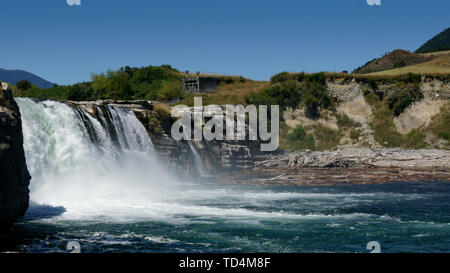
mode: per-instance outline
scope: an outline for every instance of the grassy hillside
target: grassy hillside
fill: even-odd
[[[412,53],[405,50],[398,49],[394,51],[387,54],[382,57],[374,59],[368,62],[364,65],[356,69],[351,73],[361,74],[365,74],[394,69],[417,64],[423,63],[431,60],[436,57],[435,55],[425,54]]]
[[[429,56],[436,56],[438,57],[429,61],[422,63],[389,70],[372,73],[367,74],[370,75],[395,75],[411,73],[424,74],[450,73],[450,51],[446,51],[446,54],[441,55],[437,54],[431,55]]]
[[[245,104],[245,98],[252,94],[256,93],[261,90],[269,86],[270,84],[269,82],[259,81],[254,81],[249,79],[245,79],[240,77],[226,77],[226,80],[222,80],[219,86],[217,93],[211,94],[207,93],[199,94],[185,94],[184,98],[175,104],[182,104],[190,106],[193,106],[194,102],[194,97],[198,96],[202,96],[203,104],[206,105],[213,104],[217,105],[232,104]]]

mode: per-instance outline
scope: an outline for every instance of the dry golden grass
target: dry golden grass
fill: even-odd
[[[156,105],[155,103],[153,110],[154,108],[154,111],[160,112],[164,112],[169,114],[170,116],[171,110],[170,106],[166,105],[168,104],[161,103],[157,103]]]
[[[439,57],[427,62],[415,65],[407,66],[400,68],[389,70],[371,73],[365,75],[398,75],[410,73],[423,74],[446,74],[450,73],[450,53],[448,54],[444,54]]]
[[[244,82],[237,81],[233,83],[229,84],[220,83],[217,93],[212,93],[188,94],[186,98],[176,103],[177,104],[182,104],[190,106],[193,106],[194,102],[194,97],[198,97],[201,96],[203,100],[203,105],[209,105],[213,104],[217,105],[232,104],[245,104],[245,99],[247,95],[257,92],[270,85],[270,82],[255,81],[248,80]]]
[[[234,80],[235,81],[239,81],[243,79],[252,81],[248,78],[244,78],[243,76],[235,75],[225,75],[210,73],[200,73],[199,76],[202,77],[208,77],[217,78],[221,80],[230,79]],[[185,72],[178,72],[176,74],[182,77],[185,77]],[[189,77],[193,77],[197,76],[197,75],[193,73],[189,73]]]
[[[442,51],[427,53],[422,53],[419,55],[427,56],[436,57],[444,55],[450,54],[450,50],[446,50],[448,51]]]

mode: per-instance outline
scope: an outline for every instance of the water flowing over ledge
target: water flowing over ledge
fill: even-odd
[[[257,252],[266,251],[288,252],[299,251],[365,251],[365,242],[382,239],[384,250],[403,251],[420,244],[424,251],[438,251],[446,248],[444,239],[448,232],[448,183],[390,183],[377,185],[339,186],[315,187],[330,184],[314,182],[311,187],[296,187],[282,186],[297,181],[301,185],[320,176],[323,181],[348,181],[352,175],[342,176],[342,170],[373,170],[375,176],[380,176],[380,169],[354,164],[364,158],[365,153],[329,152],[322,153],[306,152],[273,154],[258,158],[249,147],[238,143],[174,142],[164,131],[154,134],[151,108],[145,109],[137,104],[131,108],[124,104],[98,102],[89,104],[65,103],[53,101],[35,101],[21,97],[18,101],[23,120],[24,147],[28,165],[33,178],[31,185],[31,206],[23,221],[16,226],[28,232],[18,251],[43,252],[65,252],[60,243],[72,240],[80,242],[84,252],[119,251],[218,251],[222,252],[239,251]],[[194,150],[208,172],[230,163],[245,165],[246,160],[257,161],[252,167],[235,172],[214,173],[215,184],[198,176]],[[195,184],[185,177],[180,182],[171,164],[170,158],[183,169],[188,169],[198,178]],[[403,151],[370,151],[376,155],[406,162],[415,153],[405,153],[406,157],[395,157]],[[310,235],[317,234],[317,229],[324,234],[335,233],[333,240]],[[347,154],[347,159],[343,161],[332,159]],[[401,243],[388,244],[394,237]],[[243,181],[249,184],[268,186],[241,185]],[[240,185],[228,186],[230,181]],[[415,177],[424,177],[419,173],[414,173]]]
[[[103,119],[99,121],[81,107],[71,107],[64,103],[53,101],[36,102],[26,98],[17,99],[23,120],[24,147],[28,166],[33,178],[31,186],[31,199],[36,202],[57,205],[71,201],[97,199],[105,197],[124,196],[131,198],[145,194],[152,195],[157,194],[157,189],[167,187],[174,180],[160,164],[154,151],[154,146],[145,129],[131,110],[110,106],[101,109]]]

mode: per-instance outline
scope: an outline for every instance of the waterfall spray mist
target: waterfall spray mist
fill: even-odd
[[[173,188],[173,178],[168,175],[157,160],[152,143],[145,129],[137,119],[132,111],[114,107],[107,107],[107,111],[111,121],[112,132],[105,126],[106,119],[100,122],[83,109],[75,109],[63,103],[52,101],[36,102],[26,98],[20,98],[16,100],[19,105],[23,121],[24,145],[28,167],[32,176],[31,191],[31,200],[35,202],[70,207],[75,203],[86,202],[120,200],[124,202],[135,200],[155,200],[167,193]],[[113,140],[111,135],[117,135],[118,143]]]

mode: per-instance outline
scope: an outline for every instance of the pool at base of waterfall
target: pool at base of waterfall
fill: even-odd
[[[66,252],[67,243],[73,241],[79,242],[82,252],[317,252],[370,252],[366,248],[368,241],[380,242],[382,252],[450,252],[450,184],[437,182],[418,182],[414,183],[391,183],[387,184],[314,187],[310,186],[284,187],[234,186],[187,184],[177,187],[169,194],[152,198],[138,198],[128,199],[109,197],[107,202],[101,198],[72,202],[59,201],[50,205],[32,204],[24,220],[14,226],[8,239],[2,243],[1,251],[34,252]]]
[[[367,252],[367,243],[374,240],[380,243],[382,252],[450,252],[450,183],[438,182],[390,183],[373,185],[309,186],[259,186],[225,185],[211,177],[192,182],[179,180],[157,155],[149,135],[132,111],[109,105],[100,106],[95,116],[80,107],[54,101],[35,101],[25,98],[16,98],[22,117],[25,156],[31,176],[30,193],[31,204],[23,220],[15,224],[9,234],[0,236],[0,252],[67,252],[68,245],[79,245],[84,253],[99,252]],[[195,158],[195,147],[190,145]]]

